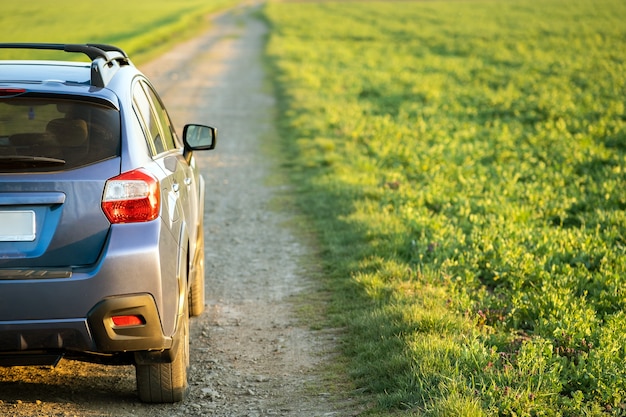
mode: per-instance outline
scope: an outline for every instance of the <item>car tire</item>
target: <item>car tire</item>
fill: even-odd
[[[191,317],[196,317],[202,314],[205,308],[205,277],[204,254],[204,237],[202,228],[200,228],[196,252],[197,256],[194,264],[192,268],[191,279],[191,283],[189,297],[189,307]]]
[[[187,379],[189,364],[189,311],[188,302],[185,302],[183,317],[178,332],[175,337],[179,338],[178,343],[175,344],[174,360],[168,363],[136,364],[136,379],[138,394],[141,401],[148,403],[170,403],[182,401],[186,398],[189,389]]]

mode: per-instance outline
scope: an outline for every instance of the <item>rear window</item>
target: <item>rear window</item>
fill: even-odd
[[[120,116],[117,110],[82,101],[17,97],[0,100],[0,172],[29,171],[54,171],[70,169],[91,164],[114,157],[119,156],[120,140]]]

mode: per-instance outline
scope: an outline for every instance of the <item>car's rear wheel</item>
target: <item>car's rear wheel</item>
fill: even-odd
[[[188,304],[185,300],[184,312],[178,332],[176,336],[178,339],[175,345],[174,360],[170,363],[136,364],[136,380],[139,397],[141,401],[148,403],[170,403],[184,400],[188,392],[188,385],[187,376],[189,364],[189,315]]]
[[[191,277],[191,284],[189,298],[189,307],[191,317],[196,317],[202,314],[205,308],[205,281],[204,250],[204,239],[202,226],[200,227],[194,264],[192,268]]]

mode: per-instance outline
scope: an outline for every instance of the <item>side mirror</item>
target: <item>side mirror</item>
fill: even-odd
[[[183,141],[186,152],[205,150],[211,150],[215,148],[217,139],[217,129],[213,127],[195,124],[189,124],[184,126],[183,135]]]

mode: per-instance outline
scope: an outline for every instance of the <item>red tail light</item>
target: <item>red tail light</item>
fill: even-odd
[[[153,220],[158,217],[160,210],[160,187],[157,179],[150,174],[143,170],[139,169],[138,170],[130,171],[108,180],[106,184],[102,201],[102,208],[106,216],[112,224],[125,223],[145,222]]]

